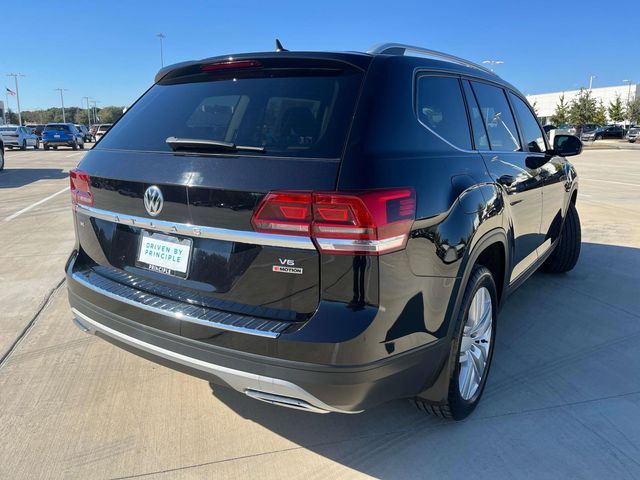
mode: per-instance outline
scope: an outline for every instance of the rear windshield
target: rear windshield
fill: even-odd
[[[323,158],[338,158],[341,154],[362,78],[361,72],[347,72],[339,70],[287,71],[264,70],[256,77],[209,79],[155,85],[134,105],[100,142],[99,148],[154,151],[171,151],[165,140],[170,137],[211,140],[229,142],[244,146],[265,147],[265,155]]]
[[[67,131],[69,130],[69,126],[67,125],[57,125],[53,124],[55,125],[47,125],[44,129],[44,130],[51,131]]]

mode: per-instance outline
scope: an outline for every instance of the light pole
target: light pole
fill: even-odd
[[[62,110],[63,123],[66,123],[65,109],[64,104],[63,92],[68,90],[67,89],[61,88],[59,88],[55,89],[55,90],[60,92],[60,94]]]
[[[492,72],[494,71],[496,65],[504,64],[504,61],[498,60],[485,60],[481,63],[490,65],[490,67],[489,67]]]
[[[627,118],[626,120],[630,123],[629,113],[630,97],[631,87],[632,81],[629,79],[624,79],[623,82],[628,84],[627,104],[627,109],[626,114],[627,112]]]
[[[91,101],[93,108],[93,117],[95,122],[98,123],[99,120],[97,116],[96,105],[97,103],[101,103],[100,102],[99,100],[91,100]]]
[[[21,111],[20,106],[20,99],[19,92],[18,77],[22,77],[26,76],[20,73],[10,73],[6,75],[9,76],[14,77],[16,92],[16,97],[18,114],[19,124],[22,125]]]
[[[589,91],[593,90],[592,89],[593,78],[594,79],[598,77],[595,75],[590,75],[589,86]]]
[[[160,42],[160,49],[161,65],[161,69],[164,65],[163,54],[163,39],[167,37],[162,33],[158,33],[156,36],[159,38]]]
[[[86,101],[87,109],[87,117],[88,127],[91,127],[91,119],[89,101],[89,97],[86,96],[81,99],[83,101],[87,100]]]

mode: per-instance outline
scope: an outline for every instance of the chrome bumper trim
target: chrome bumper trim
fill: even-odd
[[[223,330],[271,338],[276,338],[292,323],[271,320],[221,311],[175,301],[137,290],[133,288],[96,275],[100,279],[99,284],[94,283],[80,272],[75,272],[71,275],[73,280],[85,287],[107,297],[143,310],[174,318],[178,320],[193,323]]]
[[[335,412],[346,413],[360,413],[358,412],[348,412],[329,406],[299,386],[288,381],[255,374],[217,365],[171,351],[124,334],[94,320],[72,307],[72,312],[76,317],[76,325],[80,325],[93,334],[99,332],[103,334],[141,350],[185,366],[206,372],[220,379],[237,391],[262,400],[279,405],[321,413]]]
[[[273,234],[268,234],[251,231],[242,231],[172,222],[117,213],[83,205],[78,204],[74,206],[75,212],[91,217],[122,224],[165,233],[242,243],[278,247],[312,250],[316,249],[311,239],[307,237]]]

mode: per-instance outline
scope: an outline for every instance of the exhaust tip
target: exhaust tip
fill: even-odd
[[[81,322],[76,316],[73,320],[73,322],[79,329],[85,333],[93,333],[90,327]]]
[[[307,401],[292,397],[249,389],[247,389],[243,392],[248,396],[261,401],[275,405],[301,410],[317,413],[329,413],[329,411],[315,406],[307,402]]]

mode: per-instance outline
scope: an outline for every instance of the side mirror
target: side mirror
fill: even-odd
[[[583,145],[580,139],[576,136],[572,135],[559,134],[554,136],[553,145],[554,154],[562,156],[572,156],[579,155],[582,151]]]

